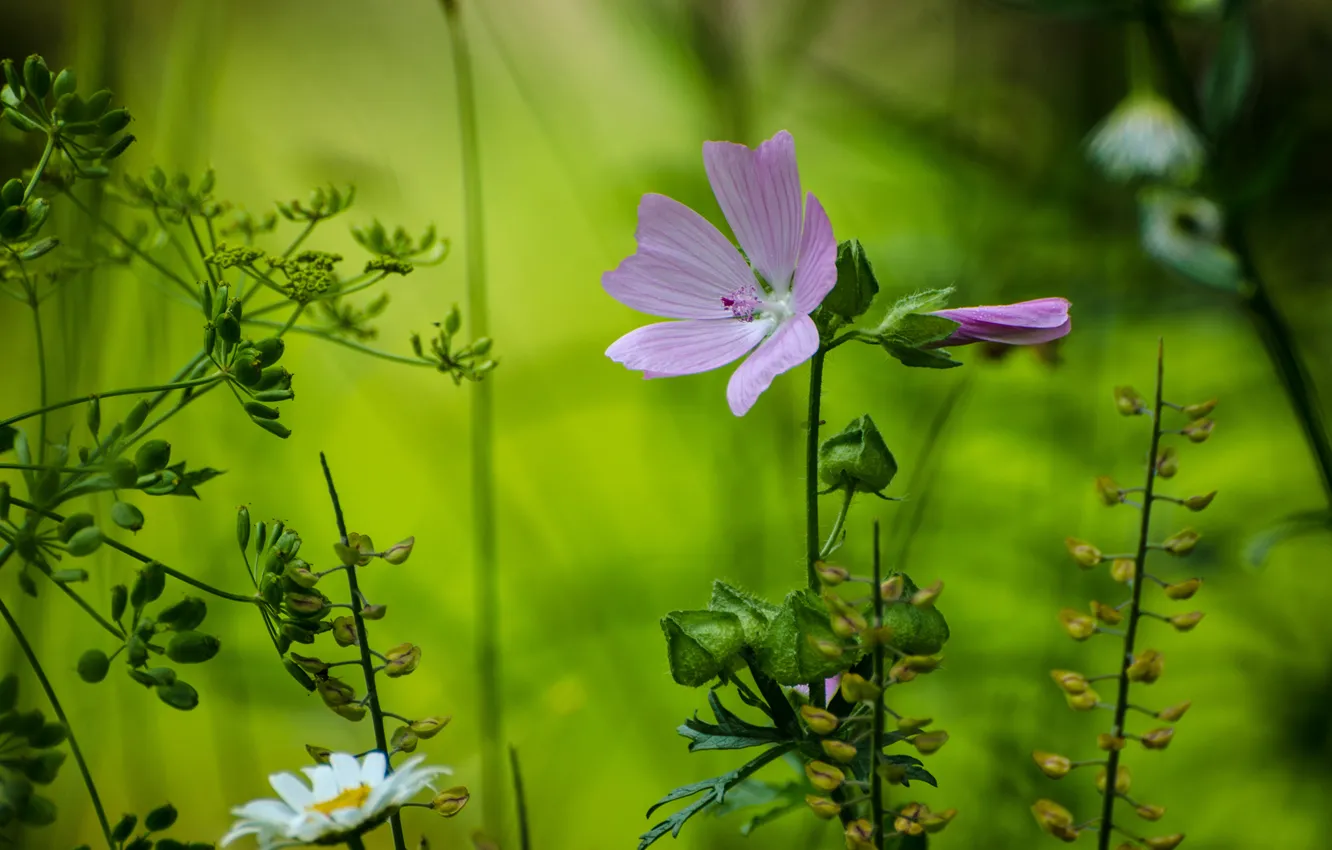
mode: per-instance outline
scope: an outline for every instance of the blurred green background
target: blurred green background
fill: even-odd
[[[929,764],[942,783],[918,799],[961,811],[937,847],[1028,847],[1042,841],[1027,806],[1046,795],[1090,818],[1097,795],[1085,773],[1054,785],[1030,763],[1036,747],[1090,757],[1100,723],[1068,711],[1046,673],[1053,666],[1099,672],[1115,651],[1070,643],[1054,620],[1058,608],[1118,597],[1107,576],[1079,573],[1062,550],[1066,534],[1121,550],[1134,535],[1135,511],[1100,507],[1091,484],[1098,473],[1136,484],[1148,423],[1116,415],[1110,388],[1125,382],[1149,390],[1157,337],[1165,337],[1168,397],[1183,403],[1220,397],[1214,440],[1185,449],[1173,493],[1222,492],[1201,517],[1161,511],[1159,531],[1194,523],[1205,535],[1191,562],[1167,569],[1208,578],[1197,603],[1209,616],[1190,636],[1148,627],[1148,643],[1167,653],[1168,675],[1140,697],[1153,705],[1195,700],[1168,752],[1129,754],[1138,797],[1168,806],[1161,828],[1188,833],[1187,848],[1322,847],[1332,826],[1332,584],[1326,535],[1282,545],[1261,571],[1244,565],[1245,543],[1288,513],[1325,506],[1303,439],[1248,322],[1228,296],[1171,278],[1140,254],[1131,195],[1100,183],[1081,157],[1080,140],[1124,93],[1119,28],[962,0],[637,0],[492,0],[463,7],[476,58],[495,351],[505,737],[521,754],[539,850],[631,847],[649,824],[642,812],[670,788],[727,770],[738,754],[689,755],[673,728],[705,699],[670,682],[657,618],[669,609],[701,607],[718,575],[775,598],[803,582],[802,443],[805,367],[781,378],[744,420],[726,410],[723,373],[647,383],[602,356],[607,344],[643,320],[602,293],[598,276],[632,251],[637,199],[648,190],[672,195],[721,222],[700,166],[702,139],[758,142],[785,127],[797,138],[803,184],[825,204],[839,237],[862,239],[889,294],[951,283],[962,305],[1063,294],[1074,302],[1074,329],[1053,366],[1020,349],[998,363],[963,349],[964,370],[908,370],[868,347],[843,347],[830,360],[823,411],[831,428],[869,412],[904,469],[893,491],[925,501],[905,566],[920,583],[942,578],[952,634],[946,669],[905,689],[898,710],[934,717],[953,739]],[[125,171],[218,169],[218,196],[257,211],[331,181],[358,186],[358,208],[326,228],[320,247],[352,249],[345,227],[378,218],[417,230],[432,221],[454,241],[452,258],[395,283],[377,345],[398,352],[463,297],[461,173],[447,27],[432,1],[0,2],[0,54],[77,66],[81,81],[111,85],[136,116]],[[385,686],[387,704],[403,714],[453,714],[452,726],[421,749],[476,789],[479,769],[466,445],[469,391],[440,376],[299,338],[287,350],[299,397],[283,414],[296,433],[283,443],[254,428],[221,393],[192,406],[166,430],[176,457],[229,470],[194,500],[153,500],[135,546],[210,582],[239,591],[247,584],[231,531],[236,504],[299,529],[318,567],[336,534],[317,462],[328,452],[351,526],[382,541],[417,535],[412,561],[367,573],[368,592],[391,611],[376,633],[425,646],[419,672]],[[370,728],[337,719],[286,677],[253,613],[209,603],[224,654],[195,673],[201,707],[175,713],[121,675],[93,687],[77,680],[75,659],[104,636],[63,598],[22,596],[9,569],[0,581],[64,698],[112,815],[173,801],[182,812],[178,837],[213,840],[229,826],[228,807],[268,793],[265,774],[306,764],[302,744],[365,750]],[[1259,7],[1260,97],[1243,124],[1255,151],[1273,128],[1296,125],[1301,138],[1290,172],[1253,222],[1257,255],[1319,383],[1329,380],[1328,225],[1332,7],[1314,0]],[[198,316],[131,272],[103,272],[54,299],[53,398],[164,380],[198,345]],[[732,819],[696,818],[670,848],[841,847],[837,831],[801,812],[745,840]],[[0,308],[4,413],[36,406],[28,315],[8,300]],[[72,762],[55,787],[61,822],[19,840],[32,849],[98,841],[98,832]],[[476,803],[453,821],[409,811],[407,831],[443,848],[467,846],[481,814]],[[871,519],[892,523],[900,504],[857,503],[845,561],[864,564]],[[132,576],[130,563],[103,549],[92,561],[89,599]],[[926,475],[915,462],[949,396],[956,401]],[[6,173],[34,157],[8,134],[0,139]],[[8,635],[0,638],[3,668],[27,670]],[[1189,56],[1204,48],[1201,26],[1184,26]],[[109,421],[130,405],[106,403]]]

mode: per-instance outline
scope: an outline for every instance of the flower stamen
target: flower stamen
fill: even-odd
[[[720,299],[723,307],[729,310],[735,319],[745,322],[752,322],[761,309],[763,304],[757,289],[754,285],[748,285],[736,289]]]
[[[351,808],[360,808],[369,796],[371,791],[369,786],[362,784],[357,787],[343,790],[336,796],[330,799],[314,803],[307,807],[309,811],[316,811],[326,815],[331,815],[334,811]]]

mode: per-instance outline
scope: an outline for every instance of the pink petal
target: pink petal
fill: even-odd
[[[602,275],[603,286],[610,295],[625,305],[647,313],[674,318],[718,318],[731,315],[721,302],[722,297],[755,284],[751,271],[738,251],[713,225],[693,210],[670,198],[656,194],[646,194],[640,201],[636,234],[638,249],[615,269]]]
[[[753,151],[743,145],[726,142],[705,142],[704,147],[705,168],[714,192],[724,214],[751,264],[779,294],[789,290],[801,242],[801,190],[793,139],[787,131],[781,131]]]
[[[938,311],[934,314],[957,321],[960,325],[949,338],[928,347],[939,347],[985,341],[1016,345],[1039,344],[1063,337],[1070,332],[1069,302],[1062,298],[1046,298],[1009,305],[957,308]]]
[[[808,314],[816,308],[836,283],[837,273],[836,267],[837,245],[830,222],[820,203],[812,193],[806,197],[806,208],[799,256],[794,278],[794,291],[796,308],[802,313]]]
[[[732,362],[754,348],[772,328],[772,322],[762,319],[747,323],[729,318],[721,320],[692,320],[651,324],[634,330],[617,340],[606,352],[607,356],[631,369],[647,372],[647,377],[665,377],[697,373],[714,369]]]
[[[812,319],[806,315],[798,315],[785,322],[746,359],[734,373],[728,385],[727,396],[731,409],[736,416],[744,416],[777,375],[797,366],[813,356],[819,345],[818,331]]]

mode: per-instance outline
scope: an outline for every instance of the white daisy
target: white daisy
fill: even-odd
[[[308,778],[310,787],[292,773],[271,774],[268,780],[281,799],[256,799],[231,811],[239,819],[219,843],[224,847],[245,835],[255,835],[260,850],[265,850],[309,844],[343,844],[347,836],[360,834],[382,823],[396,810],[429,785],[434,777],[452,772],[447,767],[418,767],[424,756],[418,755],[408,759],[393,773],[387,774],[388,762],[383,752],[371,751],[359,764],[354,756],[344,753],[331,753],[328,764],[302,768]]]
[[[1093,131],[1088,142],[1088,155],[1111,180],[1127,181],[1137,178],[1173,178],[1187,182],[1193,178],[1202,165],[1205,154],[1203,143],[1184,117],[1165,99],[1149,89],[1130,94]]]

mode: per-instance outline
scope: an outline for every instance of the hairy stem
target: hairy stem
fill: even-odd
[[[493,462],[493,378],[475,384],[471,412],[471,490],[477,622],[478,626],[477,656],[480,693],[483,826],[490,835],[500,835],[503,818],[502,706],[499,663],[499,597]],[[460,0],[440,0],[449,29],[460,134],[463,186],[468,325],[473,340],[489,336],[484,231],[476,101],[469,46],[461,15]]]
[[[1118,688],[1111,735],[1123,738],[1129,702],[1130,681],[1128,671],[1132,664],[1139,621],[1141,617],[1141,601],[1149,543],[1151,514],[1161,432],[1161,418],[1163,410],[1163,344],[1158,343],[1155,398],[1152,416],[1152,428],[1139,536],[1135,558],[1135,577],[1133,581],[1131,602],[1127,611],[1123,649],[1118,677]],[[1108,755],[1101,817],[1098,834],[1098,850],[1109,850],[1112,838],[1116,780],[1120,757],[1119,749],[1112,749]]]
[[[819,531],[818,480],[818,455],[822,378],[826,349],[821,345],[811,359],[808,405],[805,475],[806,549],[807,582],[810,590],[817,592],[822,588],[815,567],[821,552]],[[810,701],[817,707],[825,707],[826,696],[822,681],[809,684]]]
[[[874,680],[880,687],[880,692],[874,703],[872,729],[870,771],[870,801],[872,813],[874,844],[877,850],[884,850],[884,807],[882,781],[878,768],[878,762],[884,746],[885,706],[886,690],[883,686],[884,645],[876,640],[873,652]],[[872,535],[872,567],[873,585],[872,589],[875,623],[876,628],[883,626],[884,602],[880,589],[882,582],[880,535],[880,523],[875,519]]]
[[[360,665],[364,675],[367,697],[377,749],[387,756],[390,752],[385,732],[384,714],[380,704],[376,681],[375,666],[361,609],[361,597],[357,581],[356,568],[353,564],[345,570],[348,580],[352,613],[360,655]],[[320,452],[320,459],[335,515],[339,537],[344,546],[348,544],[348,535],[344,517],[329,465],[323,452]],[[406,843],[399,813],[395,813],[390,818],[395,850],[406,850]]]
[[[71,725],[55,692],[32,648],[6,605],[0,599],[0,615],[8,625],[40,684],[59,721],[65,728],[67,741],[82,776],[108,847],[114,850],[115,844],[112,838],[110,826],[95,783]],[[0,567],[12,555],[13,548],[7,545],[0,553]]]

